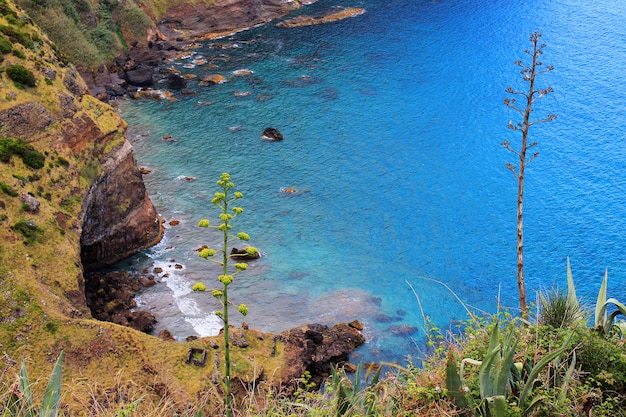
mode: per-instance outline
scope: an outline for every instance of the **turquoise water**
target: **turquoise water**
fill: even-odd
[[[192,284],[201,280],[212,288],[218,269],[197,257],[196,247],[218,243],[219,235],[195,226],[200,217],[218,217],[210,202],[220,173],[228,171],[245,198],[240,204],[247,211],[237,221],[264,255],[234,281],[231,293],[235,303],[245,302],[251,311],[246,321],[253,327],[276,332],[307,322],[333,323],[357,318],[365,322],[368,342],[358,353],[370,360],[396,360],[419,353],[425,339],[420,329],[412,335],[394,335],[390,326],[423,326],[422,312],[445,330],[467,316],[461,304],[439,281],[450,287],[465,304],[493,313],[499,304],[516,307],[516,180],[504,165],[515,160],[499,143],[519,138],[505,126],[518,115],[503,105],[505,87],[526,88],[513,61],[524,58],[531,32],[539,30],[547,44],[543,61],[556,69],[538,79],[539,86],[552,86],[556,91],[537,102],[535,117],[556,113],[558,120],[531,128],[540,153],[527,170],[525,201],[526,278],[531,299],[537,290],[564,285],[566,258],[570,257],[579,294],[591,302],[608,267],[610,295],[625,299],[626,152],[624,148],[626,48],[626,7],[619,1],[445,1],[398,1],[348,0],[340,4],[367,8],[366,14],[328,25],[286,29],[262,26],[213,42],[233,44],[221,49],[206,44],[168,66],[199,76],[218,72],[228,79],[224,84],[204,88],[191,79],[196,96],[174,94],[178,101],[123,101],[119,103],[139,165],[153,171],[144,177],[153,202],[166,220],[181,220],[181,225],[168,227],[162,243],[120,265],[138,271],[163,266],[162,284],[143,291],[138,302],[159,317],[157,332],[165,327],[181,339],[192,334],[216,334],[220,324],[211,313],[218,307],[208,294],[191,293]],[[268,126],[280,129],[286,139],[280,143],[261,140],[260,133]],[[337,1],[322,0],[302,10],[310,14],[334,6]],[[202,64],[188,69],[201,58],[215,62],[217,70]],[[282,186],[306,191],[292,196],[280,192]],[[246,77],[232,72],[243,68],[254,72]]]

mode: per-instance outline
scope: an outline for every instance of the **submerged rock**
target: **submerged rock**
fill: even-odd
[[[266,128],[265,128],[261,136],[263,138],[272,141],[280,141],[284,139],[283,135],[278,129],[270,127]]]

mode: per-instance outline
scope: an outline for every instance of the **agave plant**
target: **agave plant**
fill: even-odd
[[[382,367],[377,369],[367,387],[363,390],[362,383],[364,367],[363,362],[359,362],[354,377],[354,383],[351,383],[346,374],[344,369],[338,370],[331,366],[331,378],[330,383],[336,399],[336,416],[340,417],[346,414],[350,410],[357,410],[364,414],[358,414],[366,417],[375,415],[374,406],[376,402],[371,400],[370,396],[373,395],[373,390],[379,380],[380,374]],[[369,371],[365,377],[367,383]]]
[[[598,294],[595,309],[595,315],[594,328],[606,336],[608,336],[613,332],[623,337],[623,330],[622,332],[623,322],[616,322],[617,316],[621,315],[626,316],[626,306],[614,298],[607,298],[608,270],[607,268]],[[606,312],[611,303],[617,309],[609,314]]]
[[[5,409],[2,413],[2,417],[56,417],[58,413],[58,408],[60,397],[63,352],[61,352],[54,366],[45,391],[41,407],[38,413],[33,403],[31,384],[28,377],[24,359],[22,362],[17,381],[9,396]]]
[[[500,339],[499,323],[497,319],[489,337],[489,344],[482,361],[466,358],[462,360],[458,371],[455,365],[453,355],[448,355],[446,382],[449,395],[457,407],[464,411],[466,416],[471,416],[474,409],[472,398],[465,393],[464,366],[468,364],[480,366],[478,374],[480,393],[479,415],[490,417],[506,417],[507,399],[513,397],[513,393],[520,393],[516,396],[518,405],[522,412],[522,416],[528,416],[541,401],[546,400],[542,395],[529,400],[534,387],[538,386],[540,372],[553,361],[558,360],[568,350],[571,336],[567,338],[561,347],[545,355],[540,361],[533,365],[529,363],[524,373],[523,364],[514,362],[518,339],[513,328],[506,336],[501,344]],[[563,385],[567,384],[573,372],[573,364],[564,379]]]
[[[540,319],[541,324],[548,325],[555,328],[568,328],[583,319],[583,311],[581,306],[578,301],[572,275],[570,261],[568,257],[567,262],[567,275],[568,291],[566,296],[557,289],[540,295],[541,316]]]

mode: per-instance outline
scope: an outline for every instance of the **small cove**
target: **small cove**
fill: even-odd
[[[219,173],[228,172],[245,197],[241,204],[246,211],[236,226],[249,233],[264,256],[238,277],[231,293],[236,303],[245,302],[250,307],[249,326],[276,332],[308,322],[364,321],[367,344],[357,352],[369,360],[401,360],[408,355],[418,355],[425,339],[420,330],[408,335],[402,330],[423,325],[416,293],[426,314],[443,330],[466,318],[464,308],[438,280],[449,286],[466,303],[486,311],[496,311],[498,296],[503,305],[515,306],[515,181],[504,165],[512,156],[498,144],[506,139],[516,139],[505,125],[515,116],[502,103],[507,85],[523,88],[513,61],[522,58],[531,32],[540,29],[547,44],[544,61],[557,69],[539,80],[556,90],[537,105],[537,114],[556,113],[559,119],[530,131],[541,153],[528,170],[525,211],[527,280],[530,291],[564,285],[566,257],[570,256],[580,295],[592,302],[605,269],[609,268],[610,295],[623,300],[626,269],[624,225],[626,221],[626,166],[623,73],[626,63],[626,32],[622,24],[626,13],[612,0],[589,4],[572,0],[521,5],[511,0],[474,5],[463,1],[397,1],[385,6],[368,1],[346,1],[345,6],[366,7],[365,15],[326,25],[281,30],[269,25],[210,42],[168,65],[197,77],[188,81],[196,95],[174,94],[178,101],[125,100],[119,103],[120,114],[129,122],[128,136],[139,164],[151,170],[144,178],[153,202],[165,220],[179,219],[180,225],[168,227],[162,243],[118,265],[133,272],[163,268],[160,285],[144,290],[137,303],[158,316],[157,330],[166,328],[179,338],[216,333],[220,323],[212,313],[217,306],[209,294],[192,293],[191,285],[201,280],[211,288],[217,274],[194,250],[202,244],[217,245],[219,236],[196,227],[197,219],[218,215],[210,203]],[[206,87],[198,86],[198,78],[213,73],[225,75],[227,83]],[[259,135],[268,126],[280,129],[286,140],[274,143],[262,140]],[[305,12],[332,6],[334,2],[321,0]],[[280,193],[282,186],[308,191],[297,195]],[[219,66],[210,70],[201,60]]]

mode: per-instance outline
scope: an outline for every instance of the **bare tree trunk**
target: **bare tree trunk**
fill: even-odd
[[[531,148],[537,146],[536,142],[527,144],[529,128],[535,124],[554,120],[557,116],[549,115],[544,119],[531,121],[530,116],[533,111],[533,104],[541,97],[553,91],[551,87],[540,90],[535,89],[535,76],[553,69],[551,65],[540,71],[542,63],[539,59],[546,44],[537,45],[541,35],[537,31],[530,36],[533,47],[532,51],[524,51],[532,57],[532,63],[528,66],[523,65],[521,61],[515,63],[522,68],[523,80],[529,82],[528,93],[514,90],[510,86],[506,91],[510,94],[523,96],[526,100],[525,108],[520,108],[515,105],[515,99],[506,98],[503,103],[523,115],[523,121],[516,124],[509,122],[508,128],[523,133],[519,150],[513,149],[508,140],[502,143],[504,147],[519,157],[519,165],[506,164],[507,168],[514,174],[518,182],[517,203],[517,281],[520,311],[522,316],[527,316],[528,310],[525,285],[524,268],[523,217],[524,183],[526,166],[537,156],[538,151],[527,157],[527,151]]]

